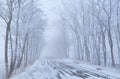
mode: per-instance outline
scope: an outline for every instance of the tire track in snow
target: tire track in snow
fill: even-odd
[[[59,77],[57,74],[58,79],[62,79],[60,76],[60,74],[66,78],[66,79],[70,79],[65,75],[68,74],[71,76],[75,76],[83,79],[90,79],[88,78],[93,79],[97,79],[95,78],[100,79],[111,79],[109,78],[108,77],[108,76],[95,73],[91,71],[86,70],[81,68],[79,70],[74,68],[73,66],[68,65],[64,63],[54,61],[50,61],[55,64],[54,65],[52,68],[58,71]]]

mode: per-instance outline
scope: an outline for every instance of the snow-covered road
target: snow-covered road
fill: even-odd
[[[97,71],[86,69],[88,68],[81,67],[79,63],[73,62],[69,62],[65,61],[67,62],[60,60],[51,60],[45,59],[47,60],[38,61],[36,64],[29,68],[24,71],[24,72],[13,77],[12,79],[120,79],[120,78],[116,78],[110,75],[104,74],[105,73],[95,72]]]

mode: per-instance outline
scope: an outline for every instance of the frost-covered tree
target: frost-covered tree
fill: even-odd
[[[63,3],[63,7],[60,12],[60,16],[63,20],[64,17],[65,26],[67,27],[66,29],[70,28],[68,32],[72,34],[68,38],[68,41],[70,41],[69,38],[73,37],[72,38],[72,40],[74,40],[73,44],[70,44],[70,48],[73,47],[74,47],[74,52],[76,60],[77,59],[87,61],[96,64],[100,65],[109,66],[118,67],[118,63],[119,65],[120,63],[118,59],[120,59],[119,56],[119,2],[120,4],[119,0],[113,0],[115,1],[109,0],[75,0],[77,1],[69,0],[71,1],[66,1]]]
[[[25,67],[30,64],[34,62],[39,55],[41,47],[42,35],[42,31],[43,33],[45,23],[44,14],[40,7],[40,6],[37,5],[37,1],[31,0],[1,0],[0,3],[0,20],[4,21],[6,30],[5,37],[5,63],[6,75],[6,79],[10,78],[13,73],[14,72],[24,64],[24,68]],[[32,52],[33,55],[31,57],[31,52]],[[31,51],[29,49],[33,49]],[[32,61],[31,63],[29,62]],[[31,43],[32,41],[32,45]]]

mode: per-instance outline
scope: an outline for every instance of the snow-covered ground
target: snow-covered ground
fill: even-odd
[[[57,60],[53,59],[42,59],[38,61],[34,64],[34,65],[30,67],[20,74],[17,75],[12,77],[11,79],[120,79],[119,72],[120,74],[120,71],[118,70],[112,69],[112,70],[108,68],[108,69],[101,67],[88,64],[84,64],[81,62],[80,62],[73,60],[67,60],[63,59],[61,60],[55,59]]]

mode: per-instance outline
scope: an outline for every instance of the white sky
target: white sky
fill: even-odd
[[[64,0],[41,0],[42,2],[42,8],[47,17],[48,21],[48,23],[47,30],[46,28],[44,35],[45,33],[45,36],[47,44],[43,50],[43,52],[42,56],[45,57],[47,54],[47,57],[51,56],[49,57],[54,56],[52,55],[56,53],[53,53],[52,48],[52,44],[55,39],[56,36],[59,36],[59,28],[57,26],[56,22],[59,18],[58,11],[59,13],[59,10],[62,6],[62,1]]]
[[[41,0],[42,2],[42,8],[44,11],[46,15],[47,13],[47,17],[48,17],[50,21],[55,21],[56,17],[57,19],[57,14],[56,13],[62,4],[61,5],[62,1],[63,0]]]
[[[57,33],[55,33],[57,29],[56,28],[55,24],[57,19],[58,19],[58,14],[56,13],[60,11],[58,11],[62,4],[62,0],[41,0],[42,2],[42,8],[47,17],[48,21],[48,25],[46,30],[45,33],[47,37],[47,40],[51,39],[51,37],[52,37]]]

